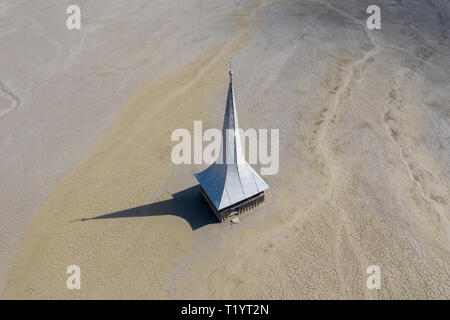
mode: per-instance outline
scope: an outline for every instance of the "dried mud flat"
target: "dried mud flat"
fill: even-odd
[[[3,298],[91,298],[169,298],[368,299],[419,298],[448,299],[450,295],[450,78],[450,5],[445,1],[381,1],[382,29],[370,31],[365,27],[367,1],[193,1],[136,1],[81,1],[83,23],[80,32],[65,29],[65,2],[5,2],[0,8],[0,34],[2,45],[0,60],[0,232],[0,290]],[[271,187],[262,206],[244,214],[239,225],[217,224],[198,191],[193,174],[205,166],[174,166],[170,159],[172,131],[177,128],[193,129],[193,120],[203,120],[206,126],[221,128],[227,84],[226,62],[231,54],[234,60],[236,100],[242,128],[280,128],[280,170],[277,175],[264,177]],[[82,269],[82,290],[66,289],[66,267],[75,264]],[[367,290],[368,265],[381,266],[381,290]]]

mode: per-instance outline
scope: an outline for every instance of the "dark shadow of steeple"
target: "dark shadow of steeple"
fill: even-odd
[[[142,218],[165,215],[174,215],[185,219],[190,225],[193,231],[206,225],[219,223],[213,212],[212,212],[202,195],[201,196],[200,186],[196,184],[196,186],[183,190],[172,195],[172,199],[153,203],[146,205],[90,218],[85,218],[76,221],[85,221],[105,219],[126,218]]]

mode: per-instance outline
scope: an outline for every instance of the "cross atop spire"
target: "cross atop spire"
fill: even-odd
[[[230,83],[232,82],[232,77],[233,73],[232,68],[232,57],[230,56],[228,65],[229,69]]]

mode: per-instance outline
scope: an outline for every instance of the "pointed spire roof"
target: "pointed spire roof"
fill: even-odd
[[[224,120],[222,134],[222,139],[220,153],[215,163],[195,176],[218,211],[253,196],[270,188],[266,183],[246,161],[242,148],[236,107],[232,83],[233,72],[231,68],[231,58],[229,74],[230,78]]]

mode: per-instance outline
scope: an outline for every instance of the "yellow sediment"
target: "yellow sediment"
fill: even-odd
[[[187,222],[175,216],[155,216],[150,219],[136,218],[78,221],[82,219],[99,216],[148,204],[150,196],[161,186],[169,174],[172,163],[170,159],[171,146],[170,135],[175,128],[191,127],[193,120],[198,120],[202,109],[214,93],[225,81],[225,63],[230,55],[242,51],[248,44],[257,20],[249,20],[250,12],[258,6],[253,0],[252,8],[245,12],[239,12],[233,17],[240,27],[233,38],[204,54],[193,62],[166,76],[141,87],[128,103],[116,121],[92,152],[77,168],[58,184],[29,226],[14,269],[7,297],[13,298],[166,298],[170,283],[161,281],[162,277],[176,261],[192,248],[194,234]],[[80,265],[82,274],[82,290],[67,290],[65,269],[71,264]]]

